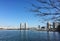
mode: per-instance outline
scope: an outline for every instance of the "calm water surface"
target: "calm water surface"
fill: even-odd
[[[26,31],[22,30],[23,31],[18,30],[0,30],[0,41],[60,41],[60,33],[58,32],[53,32],[41,31],[29,31],[31,30],[27,31],[29,30]]]

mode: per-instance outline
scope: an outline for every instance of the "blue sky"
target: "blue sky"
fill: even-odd
[[[18,26],[19,28],[20,23],[25,23],[26,21],[28,25],[31,26],[36,26],[41,25],[42,26],[46,26],[46,23],[44,23],[40,22],[43,21],[44,22],[43,19],[44,18],[50,18],[51,16],[46,17],[48,16],[43,17],[41,21],[40,18],[41,19],[40,17],[37,17],[33,14],[38,14],[36,13],[28,11],[32,8],[33,8],[31,4],[32,3],[36,4],[38,6],[49,6],[50,8],[50,5],[46,5],[45,3],[45,5],[35,1],[36,0],[0,0],[0,26]],[[48,10],[44,9],[40,9],[40,11],[45,12],[50,12]],[[55,9],[50,9],[50,10],[53,14],[55,11]],[[45,1],[49,2],[47,0]],[[31,2],[31,3],[30,4],[30,2]],[[51,22],[52,22],[52,21],[51,20]]]
[[[41,24],[38,20],[40,18],[35,17],[32,12],[29,12],[28,9],[27,9],[23,7],[30,7],[29,3],[28,5],[26,1],[25,3],[25,0],[0,0],[0,25],[3,26],[19,26],[20,23],[24,23],[27,22],[29,26],[35,26]]]

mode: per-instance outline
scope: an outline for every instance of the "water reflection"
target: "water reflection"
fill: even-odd
[[[25,30],[20,30],[22,31],[18,30],[20,31],[16,30],[18,31],[12,31],[14,30],[10,31],[6,30],[8,31],[0,31],[0,41],[60,41],[60,33],[58,32],[53,32],[41,31],[37,31]]]
[[[54,36],[53,40],[56,41],[57,41],[56,34],[56,32],[53,32],[53,38]]]
[[[26,30],[22,30],[20,31],[21,33],[20,37],[21,35],[21,41],[28,41],[28,36],[27,38],[28,34]]]
[[[47,41],[50,41],[49,31],[48,33],[47,31]]]
[[[60,39],[60,34],[57,32],[47,32],[47,41],[59,41]]]
[[[60,39],[60,33],[56,32],[52,32],[42,31],[37,32],[39,31],[28,31],[24,30],[26,31],[23,30],[19,32],[21,32],[21,41],[59,41]]]

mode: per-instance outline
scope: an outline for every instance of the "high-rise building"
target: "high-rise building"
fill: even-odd
[[[40,29],[40,25],[38,25],[39,30]]]
[[[55,32],[55,22],[53,22],[53,29]]]
[[[60,24],[60,22],[55,22],[55,28],[57,28]]]
[[[24,28],[27,29],[28,29],[28,24],[26,23],[24,23]]]
[[[26,31],[26,29],[27,26],[25,22],[24,27]]]
[[[22,23],[20,23],[20,31],[22,27]]]
[[[47,30],[49,30],[50,23],[48,21],[47,24]]]
[[[20,23],[20,30],[23,29],[25,29],[26,31],[27,27],[27,23]]]

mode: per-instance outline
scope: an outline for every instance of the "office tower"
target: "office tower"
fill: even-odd
[[[20,23],[20,31],[22,27],[22,23]]]
[[[55,22],[53,22],[53,31],[55,31]]]
[[[47,24],[47,30],[49,30],[49,26],[50,26],[48,21]]]
[[[25,31],[27,28],[27,23],[20,23],[20,30],[24,29]]]
[[[29,29],[28,28],[28,24],[26,22],[25,24],[25,30]]]
[[[39,30],[40,29],[40,25],[38,25]]]
[[[26,22],[24,28],[25,26],[25,31],[27,26],[27,24],[26,26]]]

